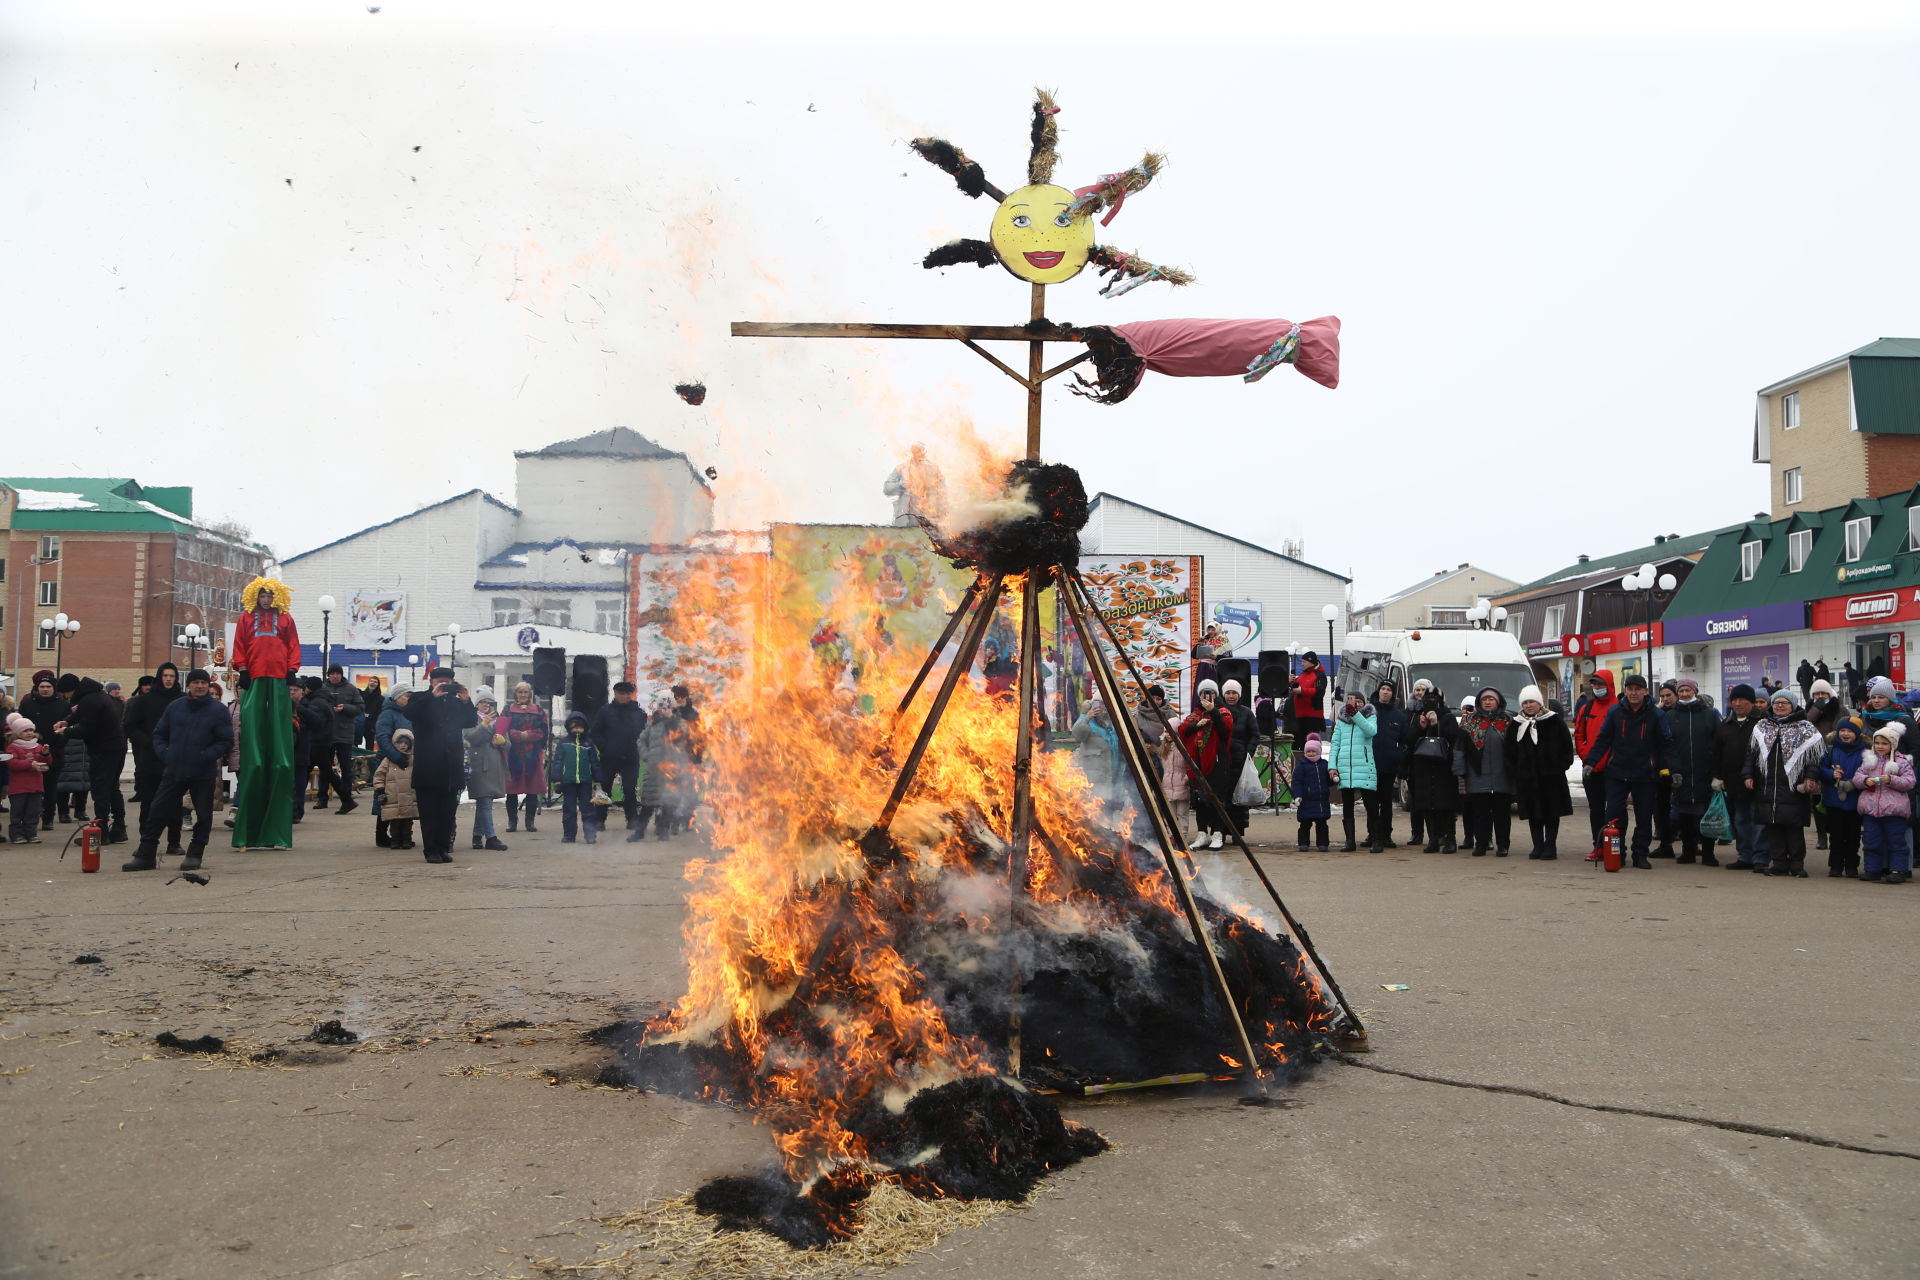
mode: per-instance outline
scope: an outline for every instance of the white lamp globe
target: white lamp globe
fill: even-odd
[[[1334,621],[1338,615],[1338,609],[1335,605],[1329,604],[1322,607],[1321,614],[1323,620],[1330,622]]]
[[[335,608],[337,603],[336,598],[329,594],[322,594],[316,601],[317,606],[325,613],[331,613]]]
[[[1677,579],[1670,573],[1660,574],[1658,581],[1659,590],[1666,591],[1673,591],[1677,585]]]

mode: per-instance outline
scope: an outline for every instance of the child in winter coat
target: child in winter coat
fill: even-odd
[[[384,826],[390,848],[398,850],[415,848],[412,836],[413,821],[419,814],[412,774],[413,734],[411,729],[400,729],[392,733],[391,741],[395,750],[404,760],[383,759],[375,772],[373,783],[379,825]]]
[[[598,750],[590,740],[586,716],[576,712],[569,715],[565,723],[566,736],[555,749],[550,773],[562,797],[563,843],[575,843],[577,828],[584,827],[585,843],[596,844],[600,827],[596,814],[604,814],[591,803],[599,768]]]
[[[14,843],[39,843],[45,793],[45,775],[50,768],[51,752],[47,746],[38,742],[37,731],[30,722],[22,720],[20,727],[9,734],[7,742],[10,808],[10,841]]]
[[[1321,758],[1321,736],[1317,733],[1309,733],[1304,743],[1302,757],[1294,763],[1291,788],[1296,802],[1296,815],[1299,823],[1298,850],[1305,851],[1309,846],[1310,834],[1317,837],[1317,847],[1321,852],[1329,849],[1329,820],[1331,812],[1331,795],[1334,778],[1327,762]]]
[[[1821,765],[1822,801],[1825,810],[1828,840],[1828,876],[1833,877],[1858,877],[1862,820],[1857,808],[1859,797],[1852,780],[1869,751],[1858,720],[1846,718],[1838,721],[1828,740],[1828,748]]]
[[[1898,750],[1904,727],[1892,723],[1881,726],[1873,735],[1872,750],[1851,778],[1857,791],[1857,810],[1861,817],[1865,849],[1865,866],[1861,881],[1895,884],[1911,881],[1911,856],[1907,841],[1907,828],[1915,779],[1911,759]]]

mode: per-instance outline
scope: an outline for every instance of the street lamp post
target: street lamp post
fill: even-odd
[[[70,635],[76,635],[81,628],[79,621],[71,618],[63,612],[55,615],[53,621],[54,637],[56,641],[56,677],[63,673],[63,647],[65,638]]]
[[[449,646],[448,665],[450,669],[457,668],[457,646],[458,638],[461,628],[459,623],[448,623],[447,632],[449,639]]]
[[[1621,580],[1622,589],[1630,593],[1645,592],[1646,606],[1644,613],[1645,673],[1649,688],[1653,687],[1651,627],[1656,600],[1669,599],[1677,584],[1677,579],[1670,573],[1656,574],[1655,566],[1650,563],[1642,566],[1637,572],[1624,576]]]
[[[322,673],[324,676],[331,665],[330,656],[330,615],[338,603],[331,594],[323,594],[315,601],[323,614],[322,664]]]
[[[202,643],[202,629],[198,624],[188,623],[174,640],[175,647],[186,650],[188,658],[188,670],[198,667],[197,653]],[[184,687],[183,679],[180,687]]]
[[[1339,613],[1339,608],[1332,604],[1326,604],[1320,612],[1327,625],[1328,637],[1326,661],[1322,664],[1324,670],[1332,670],[1338,665],[1335,653],[1334,623]],[[1331,694],[1331,680],[1327,686]]]

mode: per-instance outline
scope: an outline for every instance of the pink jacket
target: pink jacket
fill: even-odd
[[[1858,796],[1858,812],[1864,816],[1883,817],[1908,817],[1911,811],[1910,791],[1915,787],[1915,777],[1911,760],[1897,750],[1883,758],[1870,751],[1854,774],[1852,781]],[[1867,785],[1868,778],[1883,778],[1881,785],[1872,788]]]

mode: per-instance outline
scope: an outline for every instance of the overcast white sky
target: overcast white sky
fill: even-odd
[[[1754,389],[1882,335],[1920,335],[1919,17],[1911,4],[1613,4],[1596,14],[1537,4],[1319,6],[1034,6],[1024,18],[968,4],[901,19],[896,5],[658,6],[530,3],[16,3],[0,12],[0,240],[9,292],[0,357],[8,474],[118,474],[195,486],[201,515],[238,518],[285,556],[477,485],[511,498],[512,451],[622,423],[719,469],[720,521],[884,519],[880,483],[905,445],[971,421],[1018,452],[1019,389],[956,344],[733,341],[730,319],[1020,322],[1026,289],[998,270],[921,271],[918,256],[946,238],[984,235],[990,213],[904,147],[922,132],[952,138],[1007,188],[1020,183],[1031,85],[1058,89],[1066,186],[1165,150],[1172,165],[1101,237],[1198,273],[1198,285],[1100,301],[1092,272],[1049,292],[1051,316],[1082,323],[1179,316],[1343,317],[1343,385],[1332,393],[1284,370],[1255,385],[1156,376],[1118,408],[1051,396],[1045,450],[1102,488],[1266,545],[1302,537],[1307,559],[1355,576],[1361,602],[1464,560],[1525,580],[1573,559],[1722,523],[1767,507],[1765,472],[1748,461]],[[711,386],[705,409],[684,407],[670,388],[690,376]]]

